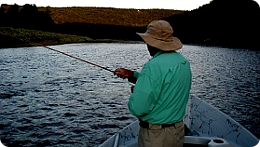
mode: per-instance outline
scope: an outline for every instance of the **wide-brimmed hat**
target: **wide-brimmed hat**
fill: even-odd
[[[167,21],[161,20],[154,20],[156,21],[152,21],[147,27],[147,31],[144,33],[136,33],[141,36],[144,41],[149,45],[153,47],[157,48],[164,51],[174,51],[179,49],[182,48],[182,44],[180,40],[176,37],[173,36],[173,30],[171,26]]]

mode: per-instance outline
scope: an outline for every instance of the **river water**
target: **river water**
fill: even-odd
[[[127,105],[131,84],[124,80],[118,78],[111,73],[107,71],[41,47],[23,47],[25,48],[0,49],[0,140],[7,146],[91,146],[96,146],[100,144],[120,129],[127,125],[136,119],[128,112]],[[190,61],[192,69],[193,77],[191,93],[196,95],[216,107],[236,120],[258,137],[260,137],[260,128],[259,123],[260,113],[258,109],[260,106],[260,51],[253,51],[245,49],[236,49],[213,47],[202,47],[198,46],[184,45],[183,49],[179,51],[182,54]],[[81,58],[101,65],[113,70],[117,68],[122,67],[140,71],[144,63],[148,61],[150,57],[146,49],[146,45],[141,43],[137,44],[117,43],[90,43],[86,44],[75,44],[51,46],[51,47]]]

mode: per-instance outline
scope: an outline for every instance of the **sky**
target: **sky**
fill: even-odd
[[[80,6],[84,7],[88,6],[101,7],[105,7],[126,8],[147,9],[154,8],[165,9],[186,10],[192,10],[197,8],[205,4],[207,4],[212,0],[0,0],[0,4],[13,4],[15,3],[19,5],[30,4],[35,4],[36,6],[40,6],[61,7],[65,7]],[[260,0],[255,0],[259,5],[260,1]]]

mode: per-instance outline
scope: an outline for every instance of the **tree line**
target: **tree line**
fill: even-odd
[[[54,26],[54,23],[52,19],[48,13],[48,11],[38,11],[38,9],[36,5],[35,4],[29,5],[31,4],[26,4],[20,8],[17,4],[13,4],[15,5],[11,5],[9,9],[7,10],[3,7],[0,8],[0,26],[20,27],[23,28],[33,29],[48,30]]]

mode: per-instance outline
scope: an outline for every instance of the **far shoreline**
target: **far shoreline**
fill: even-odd
[[[63,45],[70,44],[87,43],[111,43],[128,44],[144,44],[144,42],[142,41],[129,41],[121,40],[105,39],[98,39],[94,40],[78,42],[66,42],[50,41],[49,40],[47,41],[35,42],[34,45],[27,43],[15,44],[11,44],[3,46],[2,47],[0,43],[0,49],[7,49],[16,48],[28,47],[32,47],[36,46],[37,47],[44,46],[42,47],[47,46]]]
[[[4,27],[0,27],[0,38],[1,42],[0,45],[0,49],[15,48],[24,47],[41,46],[45,46],[60,45],[64,44],[83,43],[124,43],[135,44],[144,43],[141,39],[140,37],[140,40],[136,40],[114,39],[93,39],[86,36],[82,36],[66,34],[58,33],[43,31],[36,30],[32,30],[21,28]],[[218,42],[220,41],[211,39],[212,40],[208,40],[201,42],[195,42],[191,43],[183,42],[184,45],[207,46],[205,47],[218,47],[227,48],[240,49],[259,50],[259,48],[250,46],[250,44],[248,47],[225,43],[220,43]]]

